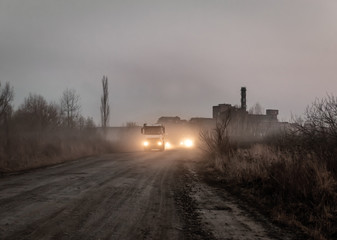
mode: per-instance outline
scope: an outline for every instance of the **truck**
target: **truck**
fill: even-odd
[[[145,151],[149,151],[154,150],[164,151],[165,149],[165,128],[163,125],[159,124],[150,125],[144,124],[142,128],[141,127],[141,132],[144,136],[143,147]]]

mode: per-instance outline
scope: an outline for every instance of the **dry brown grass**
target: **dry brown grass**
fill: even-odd
[[[0,144],[0,172],[11,172],[24,170],[46,166],[55,164],[70,160],[73,160],[81,157],[114,151],[114,146],[104,139],[104,137],[96,132],[95,129],[88,129],[84,130],[63,130],[43,132],[38,134],[35,132],[29,134],[21,132],[11,135],[10,144]]]
[[[247,149],[238,149],[231,158],[226,157],[208,162],[210,169],[218,170],[217,178],[231,188],[235,192],[239,192],[259,206],[266,210],[271,216],[276,221],[295,226],[299,228],[314,239],[336,239],[337,235],[337,182],[332,172],[327,169],[327,165],[319,160],[314,154],[304,154],[300,152],[289,152],[273,147],[261,144],[257,144]],[[222,161],[222,167],[218,168],[216,161]]]
[[[201,135],[206,162],[208,171],[207,176],[221,182],[231,191],[242,195],[267,212],[277,221],[293,226],[297,226],[314,239],[337,239],[337,101],[337,97],[328,96],[322,100],[317,99],[307,108],[303,119],[299,118],[285,129],[274,135],[265,136],[258,144],[245,145],[244,148],[237,148],[231,142],[231,138],[228,134],[230,125],[221,123],[209,134]],[[244,139],[248,137],[243,132],[241,138]],[[231,115],[224,119],[230,121]]]

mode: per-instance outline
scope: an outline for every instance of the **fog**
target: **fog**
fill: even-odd
[[[258,102],[265,108],[280,109],[279,119],[285,121],[290,119],[291,114],[300,114],[317,97],[324,97],[327,93],[336,95],[337,53],[337,4],[332,1],[186,1],[88,1],[0,0],[0,82],[10,82],[15,92],[14,106],[18,107],[29,93],[41,94],[49,101],[58,101],[65,88],[74,88],[81,97],[82,115],[93,117],[96,123],[100,123],[100,97],[102,93],[101,80],[104,75],[108,75],[111,113],[110,126],[120,126],[130,121],[140,124],[156,122],[160,116],[179,116],[184,119],[195,117],[212,117],[212,106],[221,103],[240,104],[240,86],[246,86],[248,108]]]
[[[200,139],[199,135],[202,128],[188,124],[166,124],[165,129],[165,133],[161,134],[156,134],[152,135],[148,133],[144,135],[141,131],[141,127],[136,126],[130,127],[112,127],[98,132],[114,146],[114,150],[118,152],[123,152],[144,151],[145,149],[143,144],[147,139],[149,137],[158,138],[162,137],[165,145],[165,150],[195,150],[199,149],[200,145]],[[151,148],[147,150],[155,151],[159,151],[159,149]],[[187,141],[190,141],[189,145],[184,143]]]

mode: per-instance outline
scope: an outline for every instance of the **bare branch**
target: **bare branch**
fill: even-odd
[[[61,112],[64,117],[66,122],[66,126],[71,128],[75,127],[76,122],[80,116],[80,110],[81,108],[80,103],[80,99],[79,95],[77,95],[75,90],[73,89],[66,89],[63,93],[61,100]]]
[[[0,119],[6,114],[11,111],[12,107],[11,106],[11,102],[13,101],[14,93],[12,86],[11,88],[8,82],[4,85],[6,86],[2,89],[1,88],[1,82],[0,85]]]

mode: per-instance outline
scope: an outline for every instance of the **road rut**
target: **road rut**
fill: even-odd
[[[0,178],[0,239],[135,239],[278,239],[274,229],[268,228],[248,216],[242,217],[246,213],[233,201],[227,202],[211,187],[200,181],[193,170],[195,155],[188,151],[167,151],[165,152],[146,152],[118,153],[86,158],[46,168]],[[227,206],[216,210],[217,206]]]

